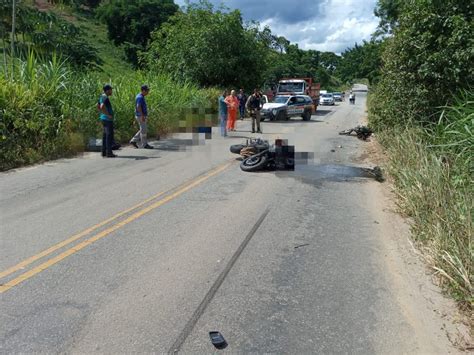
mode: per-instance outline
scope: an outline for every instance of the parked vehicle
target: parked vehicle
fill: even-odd
[[[333,95],[335,101],[337,101],[342,102],[343,100],[342,93],[338,92],[334,92]]]
[[[277,120],[287,120],[291,117],[301,116],[305,121],[309,121],[315,110],[314,104],[312,98],[306,95],[280,95],[275,97],[274,101],[270,103],[265,103],[261,111],[261,120],[263,121],[267,119],[272,121]]]
[[[329,93],[321,95],[320,101],[320,105],[335,105],[335,101],[334,97],[332,93]]]
[[[320,83],[314,83],[312,78],[285,78],[280,80],[277,88],[276,95],[305,95],[309,96],[313,100],[313,104],[316,110],[319,103],[320,93]]]

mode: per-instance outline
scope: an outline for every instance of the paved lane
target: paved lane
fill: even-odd
[[[363,152],[363,143],[354,138],[337,136],[338,130],[356,125],[364,113],[365,96],[359,95],[356,106],[346,103],[320,109],[310,122],[296,121],[263,124],[264,134],[270,138],[287,138],[300,151],[314,152],[314,160],[292,172],[243,173],[227,147],[248,134],[249,122],[239,122],[240,131],[227,140],[216,137],[187,151],[156,150],[152,151],[121,150],[121,159],[103,160],[94,155],[57,162],[1,175],[2,256],[0,272],[124,211],[122,215],[1,279],[5,284],[73,248],[72,253],[1,294],[0,335],[0,352],[141,353],[179,351],[185,353],[212,352],[208,331],[221,330],[228,341],[230,352],[325,353],[380,353],[447,352],[447,345],[437,337],[439,333],[413,317],[413,306],[400,302],[402,290],[394,283],[385,258],[388,247],[383,237],[386,233],[381,201],[371,199],[381,186],[373,180],[361,177],[355,161]],[[86,240],[93,240],[82,248],[76,247]],[[102,233],[104,237],[91,239]]]

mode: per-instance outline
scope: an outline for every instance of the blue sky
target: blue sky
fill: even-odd
[[[368,40],[377,27],[378,21],[373,12],[377,0],[209,0],[216,5],[223,4],[232,9],[239,9],[242,13],[245,20],[255,20],[264,25],[268,25],[274,34],[281,35],[288,39],[293,43],[297,43],[301,49],[314,49],[322,51],[329,51],[340,53],[346,49],[353,46],[355,42],[361,43],[363,39]],[[179,6],[184,5],[185,0],[174,0]]]

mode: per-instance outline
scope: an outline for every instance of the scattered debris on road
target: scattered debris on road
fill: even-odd
[[[369,127],[365,126],[357,125],[359,126],[345,130],[339,132],[339,135],[351,135],[352,132],[356,133],[357,138],[361,139],[365,141],[368,138],[373,134],[373,132]]]
[[[376,181],[380,182],[384,182],[385,180],[382,170],[379,166],[375,166],[374,168],[362,168],[362,170],[370,176],[374,178]]]
[[[220,349],[225,349],[228,345],[226,341],[220,332],[216,331],[212,331],[208,333],[210,334],[209,335],[212,343],[217,349],[222,350]]]
[[[304,244],[298,245],[293,248],[296,249],[297,249],[302,247],[310,245],[308,244],[310,243],[306,243]]]

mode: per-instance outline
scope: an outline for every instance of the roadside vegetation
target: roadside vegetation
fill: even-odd
[[[15,65],[14,82],[0,74],[0,104],[2,117],[0,127],[2,132],[0,150],[1,161],[0,169],[4,170],[44,160],[68,155],[83,151],[90,137],[100,137],[101,128],[97,116],[97,100],[103,84],[98,73],[79,74],[58,57],[54,55],[49,61],[37,56],[31,51],[26,61],[18,61]],[[150,134],[154,136],[166,133],[171,129],[178,126],[179,115],[184,109],[199,108],[208,108],[215,111],[214,103],[217,92],[212,89],[199,89],[196,85],[189,83],[178,83],[166,75],[140,72],[135,72],[131,75],[121,76],[111,82],[114,89],[112,100],[114,108],[117,141],[127,141],[136,130],[131,109],[134,98],[140,85],[146,81],[155,92],[149,96],[150,108]]]
[[[207,1],[189,4],[180,10],[171,0],[145,0],[137,3],[118,0],[73,0],[41,1],[25,0],[17,3],[16,14],[15,49],[11,53],[12,1],[0,2],[0,25],[2,69],[0,73],[0,112],[1,116],[0,169],[3,170],[73,154],[84,150],[90,138],[102,136],[96,105],[102,86],[108,81],[115,89],[111,100],[115,111],[116,141],[126,142],[134,131],[133,100],[141,84],[146,83],[152,88],[149,98],[151,135],[164,134],[178,128],[178,121],[184,117],[183,109],[195,108],[215,110],[218,95],[222,88],[245,88],[248,93],[256,86],[268,88],[282,77],[315,77],[323,87],[332,90],[344,84],[334,75],[340,57],[332,53],[302,50],[284,38],[272,34],[269,28],[260,29],[257,23],[245,23],[239,11],[231,11],[224,7],[215,8]]]
[[[380,34],[389,34],[384,40],[379,75],[371,80],[374,89],[369,99],[369,122],[379,133],[381,143],[386,147],[390,157],[388,169],[394,180],[395,189],[401,210],[411,218],[414,239],[437,274],[442,285],[460,304],[463,308],[472,310],[474,303],[473,195],[474,178],[474,94],[472,86],[474,75],[474,58],[473,7],[472,3],[459,0],[402,2],[393,0],[379,0],[377,12],[381,18]]]

